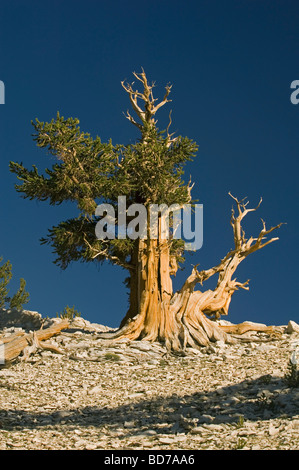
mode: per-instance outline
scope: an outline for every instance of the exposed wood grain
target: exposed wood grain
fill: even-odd
[[[69,327],[69,320],[64,320],[55,324],[48,328],[39,330],[35,332],[27,334],[19,335],[14,334],[11,338],[5,338],[4,345],[4,359],[5,363],[10,362],[16,359],[28,346],[32,346],[35,342],[43,348],[43,344],[42,341],[46,340],[59,333],[60,331]],[[45,349],[48,349],[49,345],[45,344]]]

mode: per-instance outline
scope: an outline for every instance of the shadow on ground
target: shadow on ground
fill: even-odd
[[[36,429],[51,425],[56,425],[70,427],[82,427],[86,428],[90,426],[113,430],[121,427],[127,436],[133,436],[150,430],[165,433],[188,432],[194,427],[206,424],[237,424],[242,420],[258,421],[279,418],[291,418],[299,413],[298,398],[299,388],[289,388],[280,377],[263,376],[254,380],[247,380],[238,384],[220,388],[215,391],[207,393],[198,392],[192,395],[148,398],[126,404],[113,408],[88,407],[47,412],[29,412],[21,409],[13,410],[0,410],[0,429],[4,430],[23,429]]]

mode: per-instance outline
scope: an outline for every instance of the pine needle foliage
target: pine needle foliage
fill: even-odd
[[[32,121],[34,131],[33,138],[39,148],[45,149],[50,156],[55,158],[55,163],[41,174],[35,164],[28,170],[22,163],[10,162],[10,171],[15,174],[20,182],[15,187],[22,197],[40,201],[46,201],[51,205],[58,205],[68,201],[76,204],[78,211],[77,217],[67,219],[49,229],[46,237],[41,238],[41,243],[51,245],[55,256],[54,262],[64,270],[72,261],[91,262],[101,262],[106,261],[129,269],[135,242],[128,238],[124,239],[98,240],[95,235],[95,227],[98,220],[94,212],[99,203],[110,203],[115,209],[117,224],[117,195],[126,196],[127,206],[134,203],[144,204],[147,208],[150,204],[179,204],[190,203],[189,186],[183,180],[185,164],[194,158],[198,146],[185,136],[169,140],[168,130],[161,131],[153,124],[144,123],[142,138],[132,145],[113,145],[111,140],[105,143],[98,136],[94,138],[89,134],[80,130],[78,118],[65,118],[58,113],[50,122]],[[174,240],[171,247],[171,252],[177,259],[178,263],[183,261],[182,243],[178,240]]]
[[[28,303],[30,298],[29,293],[25,289],[26,285],[26,281],[22,278],[20,280],[20,286],[17,292],[11,297],[8,296],[9,292],[8,285],[12,277],[12,265],[8,259],[0,268],[0,308],[5,308],[8,304],[11,309],[13,308],[18,309],[22,309],[24,304]],[[0,263],[4,260],[0,257]]]

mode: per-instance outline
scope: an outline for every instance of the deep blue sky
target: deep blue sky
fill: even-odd
[[[54,265],[50,246],[40,246],[39,239],[47,234],[47,229],[76,213],[76,209],[68,205],[57,207],[22,199],[14,190],[15,176],[8,171],[9,160],[21,161],[28,167],[35,163],[40,169],[53,164],[46,152],[36,147],[32,139],[31,119],[52,120],[58,110],[65,117],[78,117],[83,130],[106,141],[111,137],[114,143],[130,143],[138,137],[137,131],[122,115],[129,107],[129,100],[120,83],[124,79],[133,80],[132,72],[144,68],[150,80],[156,81],[156,96],[162,96],[166,84],[172,82],[172,103],[160,115],[161,129],[167,122],[168,111],[172,108],[173,130],[194,140],[199,144],[198,157],[185,171],[196,183],[192,194],[204,205],[204,241],[202,249],[186,259],[185,270],[175,279],[175,287],[179,287],[191,269],[191,264],[200,263],[201,268],[210,268],[234,245],[229,223],[232,201],[228,195],[229,191],[240,198],[247,196],[254,207],[263,196],[263,204],[257,213],[249,214],[244,225],[247,235],[257,235],[261,227],[260,218],[266,219],[268,228],[282,221],[287,223],[279,231],[280,240],[247,258],[236,273],[238,280],[251,279],[249,292],[241,291],[234,294],[227,319],[234,322],[249,320],[272,324],[285,324],[291,319],[299,321],[297,299],[298,281],[298,193],[299,107],[290,102],[290,83],[299,78],[299,6],[297,0],[203,0],[189,1],[51,0],[0,0],[0,78],[6,85],[6,104],[0,106],[0,221],[0,255],[12,262],[14,279],[10,286],[15,290],[21,276],[26,279],[31,298],[27,308],[38,311],[44,315],[54,316],[67,305],[74,305],[86,319],[117,327],[127,308],[127,295],[122,283],[126,273],[118,267],[74,264],[64,272]]]

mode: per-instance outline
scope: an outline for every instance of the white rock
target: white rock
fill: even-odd
[[[288,334],[295,333],[299,333],[299,325],[294,321],[290,320],[287,327],[286,331]]]
[[[191,434],[200,434],[198,435],[204,434],[202,433],[206,431],[206,429],[201,426],[197,426],[193,428],[190,431]]]
[[[279,433],[280,430],[274,426],[273,425],[271,422],[269,425],[269,431],[268,431],[270,436],[274,436]]]
[[[137,349],[141,351],[146,352],[150,351],[152,348],[150,343],[149,342],[141,341],[139,342],[131,342],[130,347],[134,349]]]
[[[37,354],[38,364],[20,362],[0,371],[0,408],[3,412],[4,433],[0,440],[0,450],[13,447],[31,449],[140,449],[144,448],[215,449],[233,449],[238,442],[247,442],[245,449],[259,450],[280,448],[290,450],[299,448],[299,420],[294,418],[298,412],[299,389],[288,388],[283,379],[291,352],[299,345],[298,334],[287,335],[265,343],[243,343],[225,346],[220,342],[213,343],[212,348],[188,349],[184,357],[170,355],[161,344],[125,340],[118,342],[102,338],[97,333],[97,325],[85,321],[84,328],[69,328],[56,336],[55,340],[64,351],[64,355],[51,354],[42,358]],[[14,426],[13,435],[4,431]],[[16,326],[9,332],[14,334]]]
[[[160,437],[159,440],[162,444],[171,444],[175,441],[174,440],[173,438],[164,437]]]
[[[92,388],[88,391],[88,395],[97,394],[103,391],[103,390],[102,386],[96,385],[98,386],[96,386]]]
[[[124,423],[124,427],[127,428],[134,428],[135,426],[135,422],[133,421],[125,421]]]

